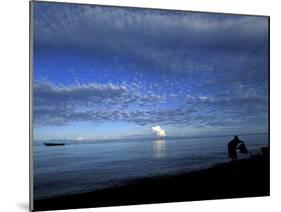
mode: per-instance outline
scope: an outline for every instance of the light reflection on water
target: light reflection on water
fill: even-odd
[[[185,138],[179,139],[163,138],[147,140],[146,139],[114,141],[110,142],[74,143],[69,143],[64,146],[47,147],[41,142],[33,146],[34,166],[34,198],[39,199],[48,198],[58,196],[86,192],[104,188],[108,188],[128,182],[128,180],[145,178],[149,177],[171,175],[194,170],[206,168],[217,163],[225,162],[229,161],[227,150],[227,145],[233,136],[227,136],[225,137],[195,138],[189,139]],[[248,150],[253,154],[261,152],[259,148],[268,144],[267,135],[251,135],[247,136],[241,136],[241,140],[245,141]],[[238,159],[245,157],[238,152]]]
[[[153,157],[157,159],[160,159],[165,157],[166,155],[166,141],[163,139],[158,139],[160,140],[155,140],[153,143]]]

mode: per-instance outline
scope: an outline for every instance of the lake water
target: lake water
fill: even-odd
[[[199,138],[135,139],[131,139],[97,142],[70,142],[63,146],[56,146],[50,147],[44,146],[42,142],[34,141],[33,149],[34,163],[34,199],[42,199],[56,196],[74,194],[122,185],[131,180],[155,176],[174,175],[184,172],[206,168],[218,163],[229,161],[227,150],[227,143],[233,138],[230,136],[222,137]],[[261,146],[267,146],[268,142],[268,134],[261,134],[259,135],[250,135],[240,136],[239,138],[244,141],[249,151],[254,154],[259,152]],[[244,155],[238,154],[238,158],[249,157]]]

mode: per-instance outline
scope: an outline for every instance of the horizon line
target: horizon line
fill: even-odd
[[[150,138],[161,139],[166,140],[164,139],[179,138],[185,138],[189,139],[198,138],[206,138],[211,137],[209,138],[218,137],[234,136],[234,134],[223,134],[221,135],[205,135],[199,136],[201,135],[195,136],[189,136],[183,135],[185,136],[180,135],[168,136],[164,136],[146,135],[142,135],[124,136],[108,138],[89,139],[86,139],[80,140],[81,144],[82,142],[99,141],[118,140],[125,139],[129,139],[146,138]],[[53,141],[66,141],[64,140],[73,141],[79,141],[78,139],[70,139],[64,138],[61,138],[57,139],[37,139],[32,141],[36,142]],[[237,136],[241,136],[260,135],[269,134],[269,132],[264,132],[260,133],[247,133],[237,134]]]

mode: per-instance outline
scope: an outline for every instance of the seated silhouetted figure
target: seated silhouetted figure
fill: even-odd
[[[233,159],[231,160],[236,160],[237,158],[237,154],[236,150],[239,144],[243,142],[241,141],[240,141],[237,135],[235,135],[233,140],[231,140],[228,144],[228,148],[229,158]]]
[[[238,148],[240,151],[240,153],[244,154],[248,154],[249,153],[247,148],[243,141],[241,141],[241,142],[238,147]]]

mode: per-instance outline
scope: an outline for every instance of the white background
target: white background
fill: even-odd
[[[29,4],[28,0],[11,0],[9,1],[1,1],[0,10],[0,103],[0,211],[28,211],[28,172],[29,106]],[[184,0],[94,0],[82,1],[76,0],[76,2],[133,6],[190,10],[252,14],[267,15],[271,15],[271,50],[270,54],[271,58],[271,160],[271,197],[224,200],[205,201],[178,203],[117,207],[93,209],[82,209],[74,211],[98,211],[102,212],[123,211],[127,212],[132,211],[140,212],[144,210],[147,211],[192,211],[196,212],[201,211],[222,211],[226,212],[239,211],[280,211],[280,183],[281,177],[280,173],[281,167],[279,153],[281,150],[280,122],[279,124],[281,107],[280,100],[280,63],[281,59],[280,52],[281,30],[280,31],[281,21],[281,7],[278,5],[279,1],[269,0]],[[68,0],[70,3],[75,1]]]

